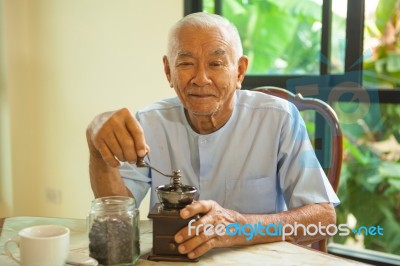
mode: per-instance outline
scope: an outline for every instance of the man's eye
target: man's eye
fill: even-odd
[[[219,67],[223,66],[223,63],[218,61],[214,62],[211,62],[210,65],[212,67]]]
[[[179,66],[191,66],[194,64],[191,62],[180,62],[176,65]]]

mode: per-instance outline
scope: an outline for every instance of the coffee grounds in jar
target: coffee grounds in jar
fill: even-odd
[[[132,224],[130,218],[116,216],[114,217],[109,217],[94,220],[89,234],[89,246],[90,256],[97,260],[101,265],[112,265],[132,262],[133,254],[133,246],[136,241],[133,241],[134,234]]]

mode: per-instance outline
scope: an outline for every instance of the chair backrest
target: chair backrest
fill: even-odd
[[[282,88],[266,86],[267,87],[258,87],[253,90],[276,96],[287,100],[293,103],[297,107],[299,111],[309,110],[313,110],[319,113],[329,125],[331,140],[331,161],[329,167],[325,168],[326,174],[335,192],[337,192],[340,177],[343,153],[343,147],[342,132],[340,126],[339,121],[335,112],[328,104],[318,99],[312,98],[305,98],[300,94],[294,94]]]
[[[253,89],[253,90],[276,96],[287,100],[293,103],[297,107],[299,111],[313,110],[321,115],[327,123],[330,130],[331,142],[330,157],[331,159],[329,167],[324,168],[326,174],[335,192],[337,192],[340,178],[341,169],[343,153],[343,144],[342,133],[336,113],[328,104],[318,99],[312,98],[305,98],[300,94],[294,94],[282,88],[268,86],[264,87],[258,87]],[[321,251],[326,252],[326,239],[313,244],[312,247]]]

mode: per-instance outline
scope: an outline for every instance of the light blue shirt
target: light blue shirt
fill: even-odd
[[[275,213],[313,203],[330,202],[337,206],[339,201],[323,171],[316,157],[306,131],[305,124],[294,105],[277,97],[253,91],[238,90],[235,95],[235,103],[233,113],[227,123],[217,131],[207,135],[201,135],[193,131],[188,123],[184,113],[184,109],[178,98],[166,99],[137,112],[136,116],[144,131],[146,140],[151,150],[146,159],[153,167],[170,175],[174,169],[180,169],[182,174],[182,184],[197,186],[201,199],[213,199],[223,207],[243,213]],[[121,176],[139,204],[151,186],[151,206],[159,201],[154,190],[157,186],[169,183],[169,178],[163,176],[154,171],[124,163],[120,169]]]

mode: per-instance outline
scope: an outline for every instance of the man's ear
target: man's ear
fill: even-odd
[[[171,80],[171,71],[168,59],[168,58],[166,55],[164,56],[163,57],[164,72],[166,76],[171,88],[173,87]]]
[[[238,68],[237,85],[237,89],[241,89],[242,83],[244,79],[248,66],[248,60],[247,56],[241,56],[238,61]]]

